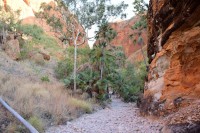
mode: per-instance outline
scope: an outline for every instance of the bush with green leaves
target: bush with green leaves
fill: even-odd
[[[123,97],[124,101],[129,102],[135,102],[137,99],[140,93],[142,93],[144,88],[145,77],[147,73],[146,71],[146,67],[144,63],[145,62],[139,62],[135,64],[129,64],[124,68],[120,70],[119,69],[119,74],[115,81],[116,88],[115,88],[117,92],[118,92],[121,97]]]
[[[77,72],[77,88],[89,93],[92,97],[92,92],[96,92],[97,94],[96,98],[100,100],[100,101],[108,99],[108,88],[112,88],[127,102],[135,102],[138,96],[143,90],[144,85],[144,81],[146,74],[146,67],[144,63],[140,62],[133,64],[125,64],[125,56],[121,47],[112,47],[104,50],[104,55],[102,58],[102,50],[100,45],[97,45],[90,51],[89,56],[83,57],[86,58],[86,62],[80,63]],[[57,72],[58,75],[60,71],[60,77],[64,82],[67,88],[73,89],[73,58],[69,59],[69,58],[58,63]],[[104,71],[102,79],[101,77],[101,69],[100,65],[103,60],[104,66]],[[73,48],[68,49],[68,54],[72,52],[73,54]],[[85,52],[80,49],[79,53]],[[88,55],[88,50],[86,53],[85,55]]]
[[[121,47],[117,47],[109,45],[110,42],[116,35],[110,26],[105,23],[96,34],[96,39],[99,39],[98,44],[94,46],[92,50],[88,54],[88,51],[84,52],[82,49],[78,49],[78,63],[76,79],[76,84],[77,82],[76,88],[81,89],[86,92],[91,96],[94,96],[93,93],[96,92],[95,97],[101,101],[108,99],[109,88],[115,89],[124,99],[126,101],[135,101],[139,92],[143,89],[144,80],[143,77],[143,71],[141,71],[132,65],[125,65],[125,56]],[[68,62],[72,65],[67,67],[67,61],[61,62],[58,66],[57,70],[60,70],[61,78],[64,82],[67,88],[74,89],[74,78],[72,70],[73,68],[71,61],[73,61],[73,51],[74,51],[73,47],[69,47],[67,51],[67,56]],[[63,63],[64,69],[61,68]],[[66,75],[64,71],[68,72]]]
[[[140,16],[140,18],[132,27],[133,30],[138,29],[140,30],[148,28],[147,27],[147,23],[146,16]]]
[[[58,78],[63,80],[67,83],[70,78],[74,78],[72,76],[73,70],[74,56],[73,58],[74,52],[74,48],[75,47],[71,46],[67,48],[65,52],[66,56],[64,60],[59,61],[57,67],[56,66],[55,70],[57,77]],[[77,49],[78,58],[77,61],[78,67],[82,64],[83,64],[87,62],[89,58],[89,54],[90,50],[87,46],[86,48],[81,48]]]
[[[57,67],[55,69],[56,74],[57,78],[62,79],[64,79],[72,73],[73,69],[73,57],[72,59],[68,58],[65,59],[60,61],[59,60]]]
[[[46,82],[50,82],[50,80],[48,76],[43,76],[42,78],[41,76],[41,81]]]

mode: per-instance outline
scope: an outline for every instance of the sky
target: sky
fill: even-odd
[[[133,0],[111,0],[111,3],[115,5],[116,5],[122,2],[123,1],[124,1],[125,4],[128,4],[128,6],[126,10],[125,9],[125,13],[127,14],[127,17],[124,19],[122,20],[126,20],[131,18],[135,15],[133,11],[133,3],[132,5],[133,1]],[[95,27],[94,25],[91,30],[90,29],[88,33],[89,37],[93,37],[94,33],[97,29],[96,25]],[[92,47],[94,42],[96,41],[94,39],[93,41],[89,41],[89,46]],[[121,21],[121,18],[117,18],[116,19],[112,19],[111,18],[112,22],[118,21]],[[149,3],[149,0],[143,0],[147,3]]]
[[[118,4],[122,2],[123,1],[124,1],[124,3],[129,5],[126,10],[125,13],[127,13],[127,18],[125,19],[129,19],[135,15],[133,12],[133,4],[132,4],[134,0],[115,0],[111,0],[111,3],[116,4]],[[143,0],[147,3],[149,3],[149,0]]]

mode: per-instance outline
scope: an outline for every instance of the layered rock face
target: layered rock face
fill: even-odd
[[[127,57],[131,56],[132,54],[140,49],[140,45],[137,44],[137,40],[135,44],[134,41],[138,39],[138,30],[134,30],[131,28],[139,19],[138,17],[134,17],[128,20],[119,22],[111,23],[110,24],[113,29],[118,33],[116,37],[112,40],[111,44],[115,46],[122,46]],[[144,45],[148,44],[147,43],[147,39],[146,30],[143,30],[141,36],[144,42]],[[132,38],[131,36],[132,34]]]
[[[164,0],[160,1],[154,0],[150,0],[149,10],[148,15],[148,24],[149,28],[148,31],[149,36],[148,39],[148,54],[150,66],[149,67],[148,81],[146,83],[143,102],[141,111],[144,113],[148,113],[156,115],[162,115],[171,114],[172,112],[176,112],[182,108],[194,105],[195,104],[200,105],[199,99],[200,99],[200,0]],[[198,106],[195,106],[193,109],[195,113],[195,107],[196,107],[199,112]],[[199,115],[195,117],[197,117],[200,119]]]
[[[63,16],[62,12],[67,12],[69,15],[70,13],[71,12],[66,9],[68,8],[60,7],[59,7],[57,2],[55,1],[57,0],[0,0],[0,6],[4,7],[7,11],[8,7],[12,9],[12,11],[20,11],[19,18],[21,21],[22,19],[22,24],[34,24],[41,27],[47,34],[55,38],[58,42],[58,44],[64,48],[66,47],[66,44],[63,43],[63,40],[64,34],[68,34],[67,32],[68,27],[66,24],[65,18]],[[51,25],[52,24],[47,23],[47,18],[42,17],[38,17],[37,14],[41,12],[45,12],[43,13],[48,16],[48,19],[54,19],[50,17],[54,17],[59,20],[61,25],[62,25],[62,28],[56,31],[55,31]],[[82,26],[77,21],[73,20],[71,21],[75,21],[75,27],[81,32],[84,34],[85,34],[85,32]],[[45,10],[41,9],[41,5],[44,4],[45,2],[45,6],[49,6],[50,9],[47,11],[43,11]],[[82,38],[81,37],[77,40],[81,42],[82,42]],[[87,44],[87,39],[84,44],[84,45],[81,46],[86,46]],[[73,45],[73,42],[71,41],[70,40],[69,45]]]
[[[34,12],[38,12],[40,10],[40,6],[43,2],[45,3],[49,3],[55,1],[53,0],[0,0],[0,5],[6,8],[7,8],[8,5],[13,11],[21,10],[19,11],[21,12],[19,17],[20,19],[24,19],[30,17],[35,17]]]

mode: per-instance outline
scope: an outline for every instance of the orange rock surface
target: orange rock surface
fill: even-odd
[[[137,41],[138,35],[138,30],[134,30],[130,28],[139,20],[138,17],[134,17],[130,19],[125,21],[118,22],[112,23],[110,24],[113,29],[117,32],[117,35],[111,43],[112,45],[117,46],[122,46],[124,50],[126,56],[128,57],[132,55],[135,52],[140,49],[140,46],[136,43],[134,43],[134,39],[136,39]],[[144,43],[145,46],[147,42],[147,40],[146,29],[142,31],[142,36]],[[133,34],[133,38],[132,38],[129,36]]]
[[[181,108],[186,107],[192,105],[196,101],[200,99],[200,22],[200,0],[192,0],[194,1],[187,0],[173,1],[173,2],[166,0],[162,1],[150,0],[150,6],[148,14],[148,24],[149,28],[148,33],[149,34],[148,41],[148,55],[150,63],[149,69],[148,80],[146,83],[142,108],[144,112],[157,115],[164,115],[172,113],[177,111]]]

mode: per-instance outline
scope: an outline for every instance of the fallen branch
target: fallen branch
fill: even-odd
[[[13,109],[0,97],[0,103],[13,115],[28,129],[31,133],[39,133],[34,127],[23,118]]]

